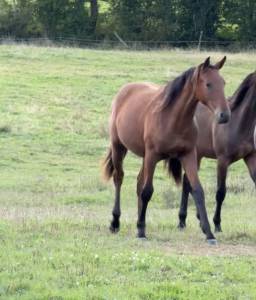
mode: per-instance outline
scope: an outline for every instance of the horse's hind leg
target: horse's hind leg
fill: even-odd
[[[153,176],[157,161],[158,161],[157,157],[152,153],[146,153],[142,168],[140,173],[138,177],[137,191],[138,195],[138,217],[137,226],[138,232],[137,236],[140,238],[144,238],[146,237],[145,232],[146,223],[145,221],[146,217],[146,213],[147,207],[153,193]]]
[[[120,203],[120,192],[124,174],[123,169],[123,160],[127,152],[127,149],[120,143],[113,143],[111,148],[112,152],[112,160],[114,169],[113,174],[113,179],[115,187],[115,199],[114,206],[112,212],[113,218],[110,225],[110,231],[114,233],[119,231],[120,223],[119,219],[121,214]]]
[[[186,223],[187,211],[188,202],[189,192],[190,194],[192,190],[186,174],[185,173],[183,177],[182,190],[182,195],[180,204],[179,215],[179,221],[178,228],[182,229],[186,227]]]
[[[142,208],[142,201],[141,196],[143,185],[144,175],[143,177],[144,171],[144,160],[143,158],[143,163],[139,173],[137,177],[137,189],[138,205],[138,217],[139,219],[139,215]],[[139,237],[139,234],[138,235]]]
[[[226,179],[227,175],[228,161],[226,160],[222,160],[218,159],[217,170],[217,183],[216,202],[216,207],[214,216],[213,221],[215,225],[215,232],[220,232],[222,231],[221,226],[221,210],[223,202],[225,198],[226,192]]]

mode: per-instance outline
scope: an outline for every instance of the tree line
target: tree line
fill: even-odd
[[[250,0],[143,0],[19,0],[0,0],[0,38],[8,37],[16,39],[44,37],[49,39],[64,38],[106,40],[115,40],[114,31],[126,41],[197,41],[202,31],[204,40],[231,41],[245,42],[254,40],[256,35],[256,0]]]

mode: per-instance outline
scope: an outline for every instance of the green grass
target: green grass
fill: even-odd
[[[211,248],[206,244],[195,217],[194,203],[190,203],[187,229],[183,233],[176,230],[180,191],[163,171],[161,163],[157,168],[154,181],[155,191],[148,210],[147,230],[149,239],[143,242],[136,239],[136,178],[141,161],[130,153],[125,162],[125,177],[122,193],[122,207],[121,230],[118,235],[111,235],[108,230],[113,202],[114,191],[111,183],[107,184],[101,181],[100,164],[108,146],[107,124],[113,96],[123,84],[132,81],[149,81],[164,83],[189,67],[201,62],[209,53],[199,53],[192,51],[159,51],[141,52],[88,50],[64,48],[44,48],[21,46],[0,46],[0,243],[0,299],[256,299],[256,226],[255,215],[256,207],[254,186],[243,163],[239,162],[231,167],[228,179],[229,190],[223,208],[223,233],[218,234],[219,245]],[[254,71],[256,54],[252,53],[228,54],[228,60],[222,71],[226,81],[226,94],[230,95],[248,73]],[[206,195],[208,213],[211,220],[214,212],[215,162],[204,160],[200,176]],[[216,62],[224,53],[210,53]]]

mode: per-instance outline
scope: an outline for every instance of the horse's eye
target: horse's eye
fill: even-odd
[[[210,83],[208,83],[206,84],[207,88],[211,88],[212,86],[212,84]]]

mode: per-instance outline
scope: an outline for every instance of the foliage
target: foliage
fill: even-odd
[[[86,36],[89,31],[89,25],[88,21],[89,17],[88,12],[85,7],[85,0],[69,1],[71,0],[39,0],[36,2],[36,6],[39,22],[43,25],[44,31],[44,35],[50,38],[53,37],[67,36],[70,37],[74,36],[78,38],[86,37]]]
[[[186,0],[136,0],[132,1],[128,0],[18,0],[14,1],[0,0],[0,35],[3,37],[7,36],[16,38],[39,37],[47,37],[53,39],[57,37],[84,39],[113,39],[115,30],[124,40],[139,41],[197,41],[202,31],[204,40],[235,41],[245,42],[256,38],[256,2],[252,0],[198,0],[194,1]]]
[[[212,1],[204,0],[191,1],[187,0],[180,0],[180,7],[179,22],[181,25],[181,29],[180,34],[183,39],[192,40],[198,40],[201,31],[202,33],[203,31],[204,39],[214,39],[216,34],[216,30],[218,26],[220,12],[219,12],[221,0],[210,0]]]
[[[227,0],[223,2],[223,16],[228,23],[233,24],[237,26],[237,33],[236,38],[237,40],[248,41],[248,40],[253,41],[256,37],[256,2],[253,0]]]
[[[41,36],[41,24],[37,21],[37,17],[35,13],[35,7],[33,1],[29,0],[17,0],[12,2],[5,0],[0,0],[0,34],[5,37],[8,36],[8,37],[27,38],[33,36]]]
[[[176,16],[176,8],[175,1],[167,1],[163,0],[157,1],[150,1],[146,0],[140,1],[119,0],[117,1],[113,0],[111,3],[111,10],[112,20],[114,27],[121,35],[126,37],[129,40],[165,40],[172,39],[178,32],[179,28],[177,27]]]
[[[60,37],[69,37],[84,38],[94,33],[95,28],[91,24],[97,20],[97,11],[93,18],[93,22],[90,18],[88,7],[85,4],[85,0],[19,0],[12,2],[1,0],[0,5],[1,10],[0,17],[0,32],[2,36],[14,37],[15,38],[25,38],[39,36],[51,38]]]

